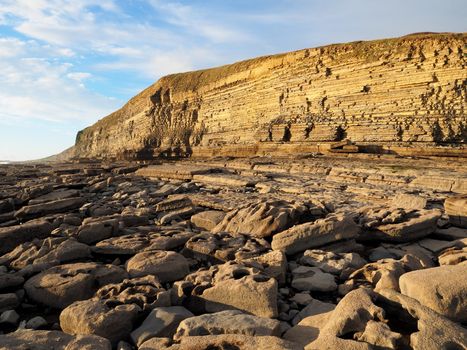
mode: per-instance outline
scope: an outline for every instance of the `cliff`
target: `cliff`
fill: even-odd
[[[455,147],[458,153],[465,154],[463,146],[467,140],[467,119],[465,114],[467,77],[465,49],[467,34],[444,34],[423,33],[392,39],[338,44],[257,58],[215,68],[166,76],[131,99],[120,109],[78,133],[75,146],[75,156],[87,158],[150,158],[160,155],[249,155],[272,152],[282,153],[318,150],[330,142],[348,139],[367,150],[415,148],[435,149],[441,146]]]

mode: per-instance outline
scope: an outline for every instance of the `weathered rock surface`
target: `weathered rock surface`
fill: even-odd
[[[444,266],[409,272],[401,276],[399,281],[401,293],[417,300],[423,305],[432,309],[444,316],[458,322],[467,322],[467,279],[464,277],[467,276],[467,263],[463,263],[453,266]]]
[[[175,281],[181,279],[189,273],[189,264],[186,258],[182,255],[175,252],[157,250],[155,251],[150,251],[139,253],[137,254],[128,261],[126,265],[126,269],[131,277],[139,277],[149,275],[155,275],[161,283]]]
[[[4,254],[14,249],[18,245],[26,242],[31,241],[36,238],[44,238],[48,236],[53,229],[53,227],[49,221],[42,219],[38,219],[27,222],[21,225],[17,225],[8,227],[0,228],[0,254]]]
[[[140,310],[139,307],[132,304],[128,305],[119,305],[114,308],[107,306],[103,301],[96,299],[89,299],[75,302],[63,310],[60,315],[60,326],[65,333],[76,335],[97,335],[109,339],[114,345],[121,339],[125,339],[129,334],[133,328],[133,324]]]
[[[111,265],[104,265],[93,263],[78,263],[74,264],[69,264],[53,267],[27,280],[24,286],[29,298],[39,303],[56,308],[61,309],[76,301],[91,298],[98,288],[107,284],[119,282],[128,276],[124,270],[118,267]]]
[[[328,243],[334,242],[339,240],[353,238],[359,234],[360,229],[353,221],[351,217],[343,215],[336,215],[332,214],[324,219],[320,219],[313,222],[301,224],[273,236],[272,247],[275,250],[280,250],[288,254],[292,254],[306,250],[310,248],[319,247]]]
[[[467,197],[453,197],[446,199],[444,205],[446,212],[449,216],[449,220],[453,225],[464,228],[467,228]]]
[[[346,138],[359,143],[384,143],[381,149],[402,153],[412,147],[411,142],[424,145],[433,145],[437,142],[459,143],[465,141],[465,127],[463,83],[463,49],[466,34],[430,34],[426,33],[391,39],[334,45],[257,58],[211,69],[166,76],[137,95],[119,110],[78,133],[74,152],[77,157],[107,157],[150,158],[155,155],[225,155],[244,156],[326,151],[330,146],[324,147],[318,143],[339,141]],[[437,146],[431,146],[435,153]]]

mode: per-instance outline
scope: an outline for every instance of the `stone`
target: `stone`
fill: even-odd
[[[392,317],[397,320],[404,320],[403,324],[407,330],[411,329],[409,337],[410,342],[409,346],[416,350],[429,349],[463,349],[467,343],[467,330],[459,324],[452,321],[442,316],[428,307],[421,305],[417,300],[391,290],[383,290],[377,302],[388,310],[391,310]]]
[[[429,307],[444,316],[458,322],[467,322],[467,280],[461,276],[466,276],[467,272],[467,263],[460,263],[462,264],[451,266],[450,265],[409,272],[401,276],[399,281],[401,293],[417,300],[423,305]]]
[[[300,203],[289,203],[285,201],[266,201],[251,204],[245,207],[228,213],[224,218],[211,232],[217,233],[221,232],[240,233],[245,234],[261,238],[268,237],[274,234],[282,231],[294,225],[307,211],[307,207]]]
[[[139,277],[151,274],[156,276],[161,283],[171,282],[182,279],[190,272],[188,260],[182,255],[171,251],[166,251],[157,250],[153,251],[147,251],[137,254],[126,262],[126,269],[131,277]]]
[[[295,226],[287,230],[273,236],[271,245],[273,250],[279,250],[289,255],[297,253],[312,248],[321,246],[325,244],[345,239],[356,237],[360,231],[359,227],[355,224],[350,216],[330,214],[326,218]]]
[[[312,267],[300,266],[292,271],[293,279],[291,285],[294,288],[301,291],[310,291],[329,292],[333,291],[337,289],[337,285],[335,281],[335,277],[331,274],[325,273],[320,269],[316,267]]]
[[[18,297],[15,293],[6,293],[4,294],[0,294],[0,312],[7,311],[13,309],[20,305],[20,301]]]
[[[28,205],[31,205],[40,204],[53,201],[70,198],[77,197],[79,197],[79,191],[71,189],[60,189],[43,195],[30,200],[29,199]]]
[[[96,222],[83,223],[78,230],[76,235],[78,240],[79,241],[86,244],[92,244],[114,236],[118,231],[119,228],[117,219],[112,219],[108,220],[104,220]]]
[[[87,299],[89,300],[76,301],[64,309],[60,314],[60,327],[66,333],[73,335],[97,335],[110,340],[112,344],[116,345],[119,340],[128,336],[133,328],[133,325],[140,310],[138,306],[132,304],[126,305],[119,305],[114,308],[107,306],[103,301],[96,299]]]
[[[427,204],[427,199],[423,197],[417,195],[405,194],[398,194],[392,199],[391,206],[398,208],[401,208],[409,210],[414,209],[425,209],[425,208]]]
[[[17,325],[20,319],[20,317],[18,313],[14,310],[9,310],[2,312],[0,316],[0,324],[4,324]]]
[[[171,307],[160,307],[152,310],[142,324],[131,333],[131,337],[134,343],[139,346],[150,338],[157,337],[165,337],[172,338],[181,322],[186,319],[194,316],[190,311],[181,306],[173,306]]]
[[[312,342],[318,338],[320,330],[320,328],[328,322],[334,308],[330,309],[330,310],[321,312],[317,312],[314,314],[306,317],[299,321],[296,325],[291,328],[284,334],[283,339],[294,342],[304,347],[306,345]]]
[[[445,212],[449,215],[449,220],[451,224],[458,227],[467,228],[467,196],[463,196],[461,197],[451,197],[446,199],[444,203]]]
[[[0,335],[1,350],[42,350],[46,349],[61,350],[111,350],[111,345],[108,340],[98,336],[90,335],[83,336],[79,335],[75,337],[60,331],[32,330],[26,330],[20,329],[11,333]]]
[[[222,334],[241,334],[251,336],[280,336],[280,322],[272,319],[245,314],[237,310],[224,311],[187,318],[180,323],[175,334],[174,339],[180,339],[187,336],[217,335]]]
[[[155,277],[151,275],[142,277],[123,280],[121,283],[112,284],[108,284],[102,287],[95,293],[95,297],[108,302],[113,305],[126,304],[136,304],[144,311],[153,309],[157,307],[166,306],[171,306],[171,300],[170,293],[163,288]]]
[[[8,227],[0,227],[0,254],[4,254],[14,249],[18,245],[32,240],[36,238],[46,238],[50,233],[53,229],[52,224],[48,221],[44,219],[37,219],[25,223],[21,225],[17,225]]]
[[[265,274],[276,279],[280,285],[285,284],[286,280],[287,266],[287,259],[284,253],[280,251],[272,251],[255,257],[244,259],[238,259],[238,261],[249,266],[253,266],[259,268]]]
[[[299,261],[304,265],[314,266],[320,268],[323,272],[330,273],[340,276],[343,280],[354,271],[367,263],[361,256],[356,253],[337,253],[319,250],[306,250],[303,254]]]
[[[196,350],[217,349],[228,350],[226,349],[247,350],[299,350],[302,348],[297,344],[283,340],[277,337],[269,336],[250,336],[234,334],[223,334],[221,335],[212,335],[202,336],[186,337],[182,338],[180,343],[167,348],[167,350]],[[160,348],[144,344],[138,350],[159,350]]]
[[[128,277],[127,273],[119,267],[111,265],[103,265],[95,263],[76,263],[74,264],[67,264],[53,267],[32,277],[26,281],[24,287],[29,298],[39,303],[58,309],[63,309],[75,301],[87,299],[93,296],[99,287],[103,286],[110,283],[117,283]]]
[[[57,265],[75,260],[91,258],[91,251],[88,245],[77,242],[74,238],[56,237],[51,237],[41,240],[36,239],[19,245],[9,253],[0,257],[0,263],[7,264],[12,268],[16,270],[20,270],[25,269],[34,271],[34,265],[42,265],[46,264],[50,266]]]
[[[244,311],[260,317],[266,317],[273,318],[278,316],[277,301],[278,285],[275,279],[262,275],[251,275],[246,272],[246,276],[239,272],[234,279],[228,279],[218,282],[212,287],[205,290],[200,297],[206,302],[205,307],[207,312],[215,312],[227,310],[236,309]]]
[[[26,328],[31,329],[38,329],[47,325],[48,323],[44,318],[40,316],[37,316],[30,319],[26,322]]]
[[[21,286],[24,282],[24,278],[21,276],[16,274],[10,273],[6,273],[0,272],[0,290],[7,289],[12,287],[16,287]]]
[[[203,230],[210,231],[215,227],[222,221],[226,214],[224,212],[215,210],[208,210],[196,214],[191,216],[191,222],[196,226]]]
[[[302,320],[308,317],[329,312],[334,310],[335,306],[334,304],[323,302],[317,299],[312,298],[312,300],[294,317],[292,321],[292,325],[296,325]]]
[[[194,236],[187,241],[183,250],[182,254],[187,257],[202,261],[206,261],[212,263],[220,263],[232,260],[239,260],[251,258],[267,251],[270,247],[269,243],[265,240],[260,238],[250,237],[243,235],[237,235],[233,236],[227,233],[217,233],[213,234],[206,232]]]
[[[57,200],[49,202],[32,205],[25,206],[15,212],[15,217],[24,220],[35,218],[50,214],[67,212],[73,210],[77,209],[87,202],[84,198],[80,197],[72,197],[74,198],[69,198]]]

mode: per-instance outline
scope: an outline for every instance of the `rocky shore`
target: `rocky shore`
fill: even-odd
[[[263,158],[191,160],[144,163],[114,162],[82,162],[54,164],[0,164],[0,349],[130,350],[235,349],[241,350],[304,349],[467,349],[467,165],[458,159],[422,158],[360,154],[324,155],[309,154],[298,159]]]

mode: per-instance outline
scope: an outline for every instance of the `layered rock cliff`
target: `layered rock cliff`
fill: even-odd
[[[408,146],[435,147],[442,145],[456,146],[463,152],[463,145],[467,141],[466,92],[467,78],[465,45],[467,34],[436,34],[426,33],[391,39],[333,45],[252,59],[216,68],[166,76],[134,97],[120,109],[78,133],[74,152],[77,157],[149,158],[160,155],[256,154],[261,150],[303,151],[316,149],[329,142],[347,139],[367,149]]]

